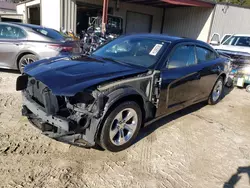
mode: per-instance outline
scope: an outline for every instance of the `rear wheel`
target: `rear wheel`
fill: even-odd
[[[214,105],[218,103],[221,99],[223,94],[224,88],[224,81],[222,77],[220,77],[216,82],[211,93],[209,97],[208,103],[211,105]]]
[[[231,88],[233,87],[233,79],[231,78],[229,78],[226,84],[226,87]]]
[[[100,138],[99,140],[101,147],[108,150],[113,152],[117,152],[123,150],[127,148],[131,145],[138,134],[142,121],[142,114],[141,109],[137,103],[132,101],[128,101],[123,103],[122,103],[118,106],[112,110],[105,120],[100,134]]]
[[[30,54],[26,54],[28,55],[25,55],[20,59],[18,63],[18,67],[20,72],[23,73],[24,69],[25,65],[26,67],[27,65],[32,63],[38,60],[38,58],[34,55]]]
[[[249,84],[246,88],[246,91],[250,93],[250,86]]]

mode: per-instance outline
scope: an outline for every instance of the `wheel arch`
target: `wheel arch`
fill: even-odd
[[[97,129],[96,139],[98,140],[100,136],[100,133],[102,129],[104,123],[106,119],[113,109],[117,106],[123,102],[127,101],[131,101],[136,102],[139,106],[141,110],[142,114],[142,121],[143,123],[146,117],[145,102],[145,98],[132,88],[128,88],[130,87],[126,88],[121,88],[114,91],[109,94],[108,97],[109,98],[105,106],[105,109],[102,120],[101,119],[100,125]]]
[[[216,81],[221,77],[223,78],[224,84],[226,84],[226,82],[227,76],[225,72],[222,72],[218,77]]]
[[[212,88],[210,90],[209,96],[210,96],[212,92],[215,85],[220,78],[222,78],[224,82],[224,86],[225,84],[226,78],[226,74],[227,73],[223,72],[219,74],[214,83],[212,86]]]
[[[39,57],[39,55],[32,51],[23,51],[19,53],[16,57],[16,67],[19,71],[19,62],[22,57],[26,55],[30,55],[28,54],[33,55],[35,55],[38,59]]]
[[[114,108],[117,104],[127,101],[133,101],[137,103],[140,107],[142,111],[143,117],[142,117],[144,120],[145,116],[145,107],[146,99],[138,92],[132,88],[131,87],[127,87],[125,88],[121,88],[116,90],[112,92],[108,95],[109,100],[107,102],[105,108],[107,108],[108,109],[106,113]]]

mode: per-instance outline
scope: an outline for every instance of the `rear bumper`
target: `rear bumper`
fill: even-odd
[[[74,131],[70,131],[70,126],[74,126],[70,120],[65,119],[62,117],[54,116],[46,114],[45,110],[38,104],[28,96],[24,94],[23,95],[23,104],[22,115],[27,117],[31,123],[31,124],[43,132],[41,133],[43,134],[58,141],[59,141],[83,147],[92,147],[96,144],[93,142],[89,142],[84,139],[84,135],[83,134],[75,133]]]

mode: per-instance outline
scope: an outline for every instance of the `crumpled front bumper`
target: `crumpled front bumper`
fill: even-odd
[[[95,134],[91,135],[88,135],[90,141],[91,140],[93,141],[92,142],[85,139],[84,140],[85,135],[77,133],[71,130],[70,130],[72,125],[73,126],[71,121],[65,118],[51,115],[49,115],[45,112],[44,108],[34,101],[30,96],[23,93],[23,104],[22,115],[27,117],[32,124],[34,126],[40,130],[41,130],[43,134],[58,141],[64,142],[67,143],[74,145],[85,147],[92,147],[95,145],[94,138],[93,138]]]

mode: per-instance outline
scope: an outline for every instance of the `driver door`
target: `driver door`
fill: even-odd
[[[171,52],[165,67],[161,72],[162,81],[161,88],[161,94],[160,98],[159,107],[157,111],[157,116],[159,116],[171,113],[177,111],[186,107],[193,103],[197,100],[199,100],[200,90],[199,91],[200,75],[200,66],[197,66],[197,62],[195,52],[195,46],[191,44],[181,44],[174,48]]]

